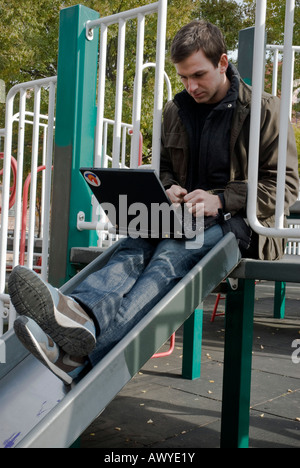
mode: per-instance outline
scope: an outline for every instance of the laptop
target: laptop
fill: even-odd
[[[166,238],[185,239],[193,239],[209,227],[210,223],[216,224],[215,217],[208,222],[207,218],[196,218],[191,215],[185,205],[174,208],[155,170],[151,169],[125,169],[103,168],[83,168],[79,170],[106,214],[111,224],[111,232],[136,238],[138,237],[162,239]]]

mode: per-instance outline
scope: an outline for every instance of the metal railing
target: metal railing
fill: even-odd
[[[82,212],[78,213],[77,220],[77,228],[80,230],[96,230],[98,235],[98,247],[103,247],[103,245],[111,245],[113,241],[118,240],[119,237],[108,233],[107,227],[107,218],[94,196],[93,195],[92,200],[93,211],[92,209],[92,218],[90,222],[85,221],[85,213]],[[108,126],[115,126],[115,121],[103,117],[103,134],[102,132],[103,144],[101,162],[100,167],[107,167],[111,164],[113,164],[113,150],[109,151],[108,146]],[[119,162],[119,168],[126,168],[126,149],[127,135],[133,136],[133,124],[128,124],[121,122],[121,156]],[[138,160],[138,167],[149,167],[149,165],[142,165],[143,139],[141,132],[140,132],[139,137]],[[164,72],[164,78],[167,90],[167,99],[169,102],[172,98],[172,88],[170,80],[166,72]],[[147,63],[142,66],[142,72],[147,68],[156,68],[156,63]],[[133,143],[130,147],[133,148]]]
[[[275,227],[266,227],[261,224],[257,217],[257,203],[258,181],[260,129],[261,115],[261,98],[263,90],[263,83],[261,79],[263,74],[265,55],[265,33],[267,0],[261,0],[256,2],[256,14],[253,69],[253,87],[249,153],[250,155],[248,169],[248,195],[247,214],[249,222],[254,231],[264,236],[273,237],[285,237],[293,239],[299,237],[299,230],[294,228],[284,228],[285,181],[287,148],[288,126],[290,114],[291,96],[291,85],[294,67],[293,35],[295,4],[295,0],[286,0],[286,13],[284,37],[282,83],[280,122],[279,151],[277,173],[277,185],[275,219]]]
[[[56,88],[57,77],[44,79],[15,85],[9,92],[6,101],[6,115],[5,130],[1,130],[1,135],[4,139],[4,150],[0,237],[0,336],[3,332],[3,323],[8,320],[11,327],[14,317],[13,310],[9,304],[9,299],[5,292],[7,267],[12,268],[20,263],[20,250],[23,204],[28,202],[22,199],[23,191],[23,179],[31,172],[30,198],[28,213],[26,264],[29,268],[33,268],[35,259],[36,229],[37,173],[40,158],[45,168],[42,184],[41,195],[42,214],[41,219],[41,250],[39,254],[41,258],[41,276],[47,280],[48,268],[48,260],[49,240],[51,181],[54,128],[54,119]],[[12,155],[15,150],[17,163],[16,183],[16,200],[13,208],[14,216],[9,212]],[[31,138],[27,145],[31,147],[30,156],[30,171],[25,165],[25,147],[27,138]],[[40,114],[42,97],[48,101],[48,111],[47,115]],[[26,107],[33,102],[33,112]],[[7,248],[9,242],[14,244],[12,250]],[[28,124],[32,128],[28,133]],[[8,310],[11,311],[8,317]],[[27,205],[25,211],[27,215]]]
[[[131,157],[130,166],[135,168],[140,165],[140,131],[143,70],[147,67],[156,67],[153,125],[153,150],[152,167],[159,171],[161,122],[162,118],[164,79],[168,89],[168,99],[172,99],[172,90],[164,69],[167,0],[160,0],[159,2],[98,20],[87,22],[86,33],[89,40],[93,39],[92,30],[97,27],[101,27],[97,126],[95,148],[95,166],[106,166],[109,159],[114,167],[125,166],[126,135],[131,132]],[[31,181],[29,212],[29,224],[27,248],[27,264],[30,268],[34,267],[35,221],[36,205],[37,171],[39,164],[39,148],[40,128],[43,127],[43,165],[45,165],[44,178],[42,234],[42,255],[41,276],[47,280],[49,236],[50,196],[55,100],[57,76],[47,79],[17,85],[10,90],[7,97],[5,129],[0,129],[0,151],[4,143],[3,191],[0,234],[0,337],[3,332],[3,322],[9,320],[10,327],[14,317],[13,311],[8,315],[9,299],[5,292],[10,187],[11,173],[11,156],[13,148],[13,127],[18,124],[17,139],[17,170],[13,257],[11,267],[16,266],[19,262],[21,227],[25,124],[32,124]],[[258,148],[260,125],[260,112],[262,88],[262,77],[265,50],[264,45],[266,14],[266,0],[257,1],[252,113],[251,126],[249,173],[248,217],[253,230],[263,235],[289,238],[292,247],[294,239],[300,238],[298,224],[287,229],[283,227],[284,199],[285,181],[281,174],[285,174],[287,130],[287,123],[290,115],[291,87],[293,72],[294,53],[300,51],[292,45],[292,35],[295,1],[287,0],[286,30],[285,35],[281,120],[278,189],[276,209],[276,228],[265,228],[257,220],[256,211],[258,164],[259,153]],[[123,100],[124,62],[126,20],[136,18],[138,22],[137,38],[136,71],[134,90],[132,124],[125,124],[121,121]],[[115,120],[109,120],[104,117],[105,85],[108,27],[113,24],[118,24],[119,28]],[[145,15],[158,12],[157,55],[157,64],[143,63],[145,27]],[[49,93],[48,116],[40,115],[42,89]],[[107,154],[107,127],[113,124],[113,139],[111,156]],[[96,203],[93,212],[95,216],[90,224],[90,229],[99,229],[99,213]],[[26,102],[29,93],[33,94],[34,102],[33,112],[26,110]],[[18,113],[14,108],[19,95]],[[281,46],[276,46],[276,50],[281,50]],[[81,229],[85,229],[81,219]],[[103,165],[103,154],[106,160]],[[28,117],[33,117],[29,122]]]
[[[275,44],[268,44],[266,47],[267,51],[273,52],[273,67],[272,90],[272,94],[277,97],[278,91],[278,81],[279,63],[280,57],[279,53],[284,51],[284,46]],[[293,46],[292,49],[293,56],[292,61],[291,84],[290,82],[291,89],[293,92],[294,74],[294,70],[295,54],[300,52],[300,46]],[[292,100],[291,98],[290,113],[290,119],[292,115]]]
[[[166,27],[167,0],[160,0],[156,3],[87,23],[87,39],[92,40],[92,30],[97,27],[101,27],[99,72],[98,110],[95,150],[95,165],[101,166],[102,154],[107,167],[109,159],[114,167],[125,166],[126,140],[129,133],[131,142],[131,167],[138,167],[141,163],[141,139],[140,128],[142,93],[142,74],[146,67],[156,67],[155,81],[153,127],[153,151],[152,166],[159,172],[161,122],[162,116],[164,80],[166,80],[169,100],[172,96],[170,82],[164,70]],[[5,290],[7,264],[11,269],[20,263],[21,232],[22,234],[22,245],[24,248],[24,233],[22,229],[22,209],[27,202],[22,200],[24,172],[24,160],[25,128],[26,124],[32,125],[32,149],[31,153],[29,218],[26,258],[23,251],[22,259],[29,268],[39,269],[42,277],[47,280],[48,268],[51,180],[54,122],[54,116],[57,77],[19,84],[9,91],[6,102],[6,116],[5,129],[0,129],[0,143],[4,148],[4,154],[0,240],[0,337],[3,332],[3,325],[6,321],[11,328],[15,315]],[[125,124],[121,122],[123,100],[125,35],[126,20],[137,18],[138,26],[136,47],[137,53],[132,118],[132,124]],[[105,79],[108,27],[113,24],[119,24],[117,79],[115,105],[115,121],[104,118]],[[145,25],[145,16],[154,13],[158,13],[156,64],[151,63],[143,64]],[[43,171],[42,209],[41,262],[40,268],[36,267],[34,247],[37,240],[35,233],[37,186],[37,174],[41,164],[46,167]],[[11,155],[17,146],[17,158],[16,202],[14,207],[13,246],[12,252],[8,252],[8,236],[9,202],[11,171]],[[44,89],[48,94],[48,116],[41,115],[41,94]],[[107,127],[113,125],[113,143],[111,156],[107,154]],[[43,127],[43,156],[40,162],[40,128]],[[33,110],[27,110],[26,105],[30,94],[33,100]],[[93,210],[96,219],[98,215],[98,207],[96,203]],[[8,260],[7,253],[13,257]]]
[[[132,124],[133,131],[131,149],[130,167],[138,168],[138,161],[140,138],[140,131],[142,96],[142,80],[144,60],[145,16],[151,14],[158,13],[157,31],[156,64],[152,143],[152,166],[159,174],[160,146],[161,125],[163,106],[164,76],[167,8],[167,0],[159,0],[158,2],[114,15],[87,22],[86,29],[86,38],[93,41],[93,29],[101,28],[100,37],[99,83],[98,94],[98,108],[95,153],[95,166],[100,168],[102,160],[104,124],[105,93],[106,89],[105,81],[107,57],[108,27],[117,23],[119,29],[118,36],[118,45],[117,66],[114,125],[112,160],[112,167],[119,167],[120,162],[123,95],[126,36],[126,22],[133,19],[137,19],[136,58],[136,67],[133,97]]]
[[[142,147],[141,124],[143,71],[147,68],[155,68],[154,104],[152,134],[152,158],[151,165],[159,174],[161,126],[164,92],[164,84],[166,83],[168,101],[172,99],[172,89],[170,80],[164,69],[166,32],[167,0],[160,0],[156,3],[95,20],[86,22],[86,37],[90,40],[94,39],[93,28],[101,28],[100,35],[98,103],[94,167],[107,167],[109,163],[115,168],[126,167],[126,136],[131,134],[130,157],[129,167],[134,168],[142,167]],[[132,124],[126,124],[122,122],[124,76],[126,37],[126,21],[137,18],[136,53],[135,77],[133,88],[132,113]],[[116,24],[118,25],[118,52],[115,102],[115,120],[105,118],[106,69],[107,61],[108,27]],[[97,230],[99,240],[98,245],[103,246],[103,238],[111,238],[107,230],[107,218],[93,198],[92,220],[89,222],[85,221],[85,213],[79,212],[77,218],[77,229],[82,230]],[[157,32],[156,63],[144,63],[145,16],[157,12]],[[107,145],[108,139],[108,125],[113,125],[113,137],[112,150],[108,151]]]
[[[115,134],[115,129],[116,121],[103,117],[103,124],[102,137],[103,141],[101,162],[99,165],[100,158],[95,157],[95,167],[107,167],[111,163],[113,166],[113,148],[108,149],[108,127],[113,126],[113,131]],[[121,122],[120,141],[121,152],[119,156],[119,167],[122,168],[128,167],[126,161],[127,135],[130,135],[131,139],[133,139],[134,131],[134,127],[133,123],[130,124]],[[137,158],[137,167],[142,166],[143,137],[140,131],[139,136],[138,156],[135,159],[135,164]],[[173,96],[172,91],[172,86],[169,78],[166,72],[164,72],[164,78],[167,90],[167,101],[171,100]],[[145,63],[142,67],[142,72],[148,68],[152,68],[156,69],[156,63]],[[131,142],[131,154],[136,151],[136,142]],[[99,133],[102,131],[97,127]],[[102,125],[100,121],[98,125]],[[140,129],[140,125],[138,125],[138,129]],[[96,164],[98,160],[98,165]]]

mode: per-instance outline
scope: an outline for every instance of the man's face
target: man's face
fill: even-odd
[[[202,50],[200,50],[179,63],[175,64],[175,68],[187,91],[194,99],[198,104],[214,104],[220,102],[225,97],[230,86],[229,80],[226,75],[226,71],[228,67],[228,59],[226,54],[223,54],[217,68],[215,68],[211,61],[206,57]]]

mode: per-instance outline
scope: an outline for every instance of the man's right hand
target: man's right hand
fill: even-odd
[[[188,194],[187,190],[178,185],[172,185],[171,188],[166,190],[166,192],[170,200],[174,205],[178,205],[183,203],[184,201],[184,197]]]

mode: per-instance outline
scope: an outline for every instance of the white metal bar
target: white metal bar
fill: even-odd
[[[269,44],[266,46],[267,50],[273,50],[284,51],[284,47],[283,45]],[[300,46],[294,46],[293,44],[292,49],[292,51],[296,52],[300,52]]]
[[[164,72],[164,77],[167,88],[167,92],[168,98],[167,96],[168,101],[172,100],[173,95],[172,92],[172,87],[171,82],[166,72]],[[145,63],[143,66],[143,70],[145,70],[147,68],[156,68],[156,63],[154,63],[148,62],[150,63]]]
[[[1,221],[0,244],[0,293],[4,293],[5,289],[6,271],[6,258],[7,244],[8,222],[9,200],[10,183],[11,163],[12,139],[12,124],[13,108],[14,94],[12,90],[10,90],[7,96],[5,128],[8,130],[5,133],[4,159],[3,164],[3,183],[2,202]]]
[[[108,129],[108,122],[104,122],[103,145],[103,155],[102,162],[101,166],[106,167],[108,167],[107,154],[107,147]]]
[[[127,21],[135,18],[140,14],[144,15],[153,13],[153,12],[157,11],[159,5],[159,1],[155,3],[151,4],[140,7],[130,10],[121,12],[116,14],[91,21],[88,21],[86,25],[87,34],[87,38],[89,38],[89,31],[101,26],[103,23],[107,26],[118,23],[120,19]]]
[[[126,165],[126,152],[127,134],[127,130],[125,126],[122,126],[122,146],[121,157],[121,161],[120,166],[124,168]]]
[[[38,80],[21,83],[17,84],[11,88],[7,96],[7,100],[6,103],[12,97],[14,97],[17,93],[23,89],[31,89],[35,86],[42,87],[48,87],[51,82],[56,83],[57,81],[57,76],[53,76],[53,77],[38,79]],[[33,113],[27,112],[26,113],[26,114],[31,115],[33,115]],[[42,116],[45,117],[47,116]]]
[[[291,85],[293,78],[292,74],[293,70],[293,58],[294,58],[292,49],[293,41],[293,28],[294,20],[295,0],[286,0],[286,7],[285,29],[284,38],[284,51],[282,77],[282,93],[281,98],[280,121],[279,149],[278,154],[277,181],[276,204],[276,213],[275,228],[284,229],[285,187],[286,162],[287,150],[288,128],[290,112],[291,98]]]
[[[19,122],[18,149],[17,162],[18,166],[17,175],[16,188],[15,219],[14,243],[13,248],[13,266],[15,267],[19,262],[20,237],[21,225],[22,203],[23,172],[24,160],[24,149],[25,127],[26,98],[26,90],[21,88],[20,93]]]
[[[48,277],[48,258],[49,250],[50,218],[51,191],[52,169],[53,148],[54,130],[55,108],[55,102],[56,88],[54,83],[50,83],[49,95],[48,114],[48,120],[47,143],[46,155],[47,157],[46,161],[45,180],[45,205],[44,218],[43,229],[42,262],[41,276],[45,281]]]
[[[115,110],[115,120],[113,142],[113,167],[119,167],[120,162],[121,142],[121,129],[123,94],[125,44],[126,28],[126,20],[138,18],[137,50],[136,79],[134,93],[133,122],[134,131],[132,140],[131,151],[131,167],[138,167],[138,152],[139,144],[141,103],[143,53],[144,43],[145,15],[158,12],[159,18],[158,24],[157,55],[160,59],[160,63],[157,70],[155,90],[155,102],[154,121],[162,118],[162,110],[163,92],[162,77],[164,70],[166,16],[167,12],[167,0],[161,0],[155,3],[92,21],[88,21],[86,25],[87,35],[87,39],[92,39],[91,31],[97,27],[101,27],[99,74],[98,108],[96,142],[95,149],[95,166],[99,166],[103,164],[102,157],[104,141],[103,135],[104,115],[105,76],[107,49],[107,27],[113,24],[119,23],[118,52],[117,75]],[[160,124],[154,122],[154,136],[156,143],[156,151],[158,147],[157,138],[160,139]],[[155,165],[159,167],[159,162]]]
[[[296,51],[292,50],[292,55],[291,72],[290,91],[290,96],[289,115],[289,119],[292,120],[292,108],[293,104],[292,100],[293,94],[294,76],[295,62],[295,52]]]
[[[141,117],[142,95],[142,81],[143,73],[144,49],[145,27],[145,16],[139,13],[138,20],[138,24],[137,41],[136,45],[137,49],[136,54],[136,67],[134,87],[133,112],[132,117],[133,133],[131,145],[131,150],[130,167],[134,168],[138,168],[139,158],[139,145],[140,131]]]
[[[279,52],[283,52],[284,50],[284,46],[280,45],[271,45],[269,43],[266,47],[267,50],[274,51],[273,64],[273,72],[272,89],[272,93],[275,97],[277,95],[278,79],[278,70],[279,56]],[[293,91],[294,64],[295,60],[295,55],[296,53],[300,53],[300,46],[292,46],[292,51],[293,57],[292,61],[291,78],[291,88]],[[291,99],[290,106],[290,119],[292,116],[292,101]]]
[[[31,173],[30,198],[29,209],[29,230],[28,234],[27,257],[27,266],[32,269],[33,263],[34,239],[35,229],[36,207],[36,200],[37,178],[38,155],[39,145],[39,117],[40,113],[41,93],[41,86],[35,86],[34,89],[35,91],[34,108],[33,137],[32,138],[32,150]]]
[[[131,153],[131,167],[136,168],[138,167],[138,160],[139,142],[140,124],[141,108],[141,104],[137,103],[139,104],[135,104],[137,108],[135,112],[133,112],[133,128],[136,123],[136,132],[137,137],[136,137],[138,141],[132,142]],[[167,88],[168,101],[172,100],[172,86],[169,78],[166,72],[164,70],[164,78]],[[142,72],[147,68],[156,68],[156,63],[145,63],[142,67]],[[142,95],[142,77],[141,79],[140,90],[138,85],[135,91],[137,95],[140,91],[140,98]],[[133,132],[133,139],[135,134]],[[138,115],[138,111],[140,111],[139,113]]]
[[[96,137],[95,148],[95,167],[101,167],[103,163],[102,162],[102,151],[105,158],[105,153],[102,148],[103,142],[103,130],[104,116],[105,94],[106,65],[107,57],[107,27],[104,23],[101,28],[100,41],[100,50],[99,69],[99,73],[98,100],[97,123]]]
[[[278,68],[279,54],[278,49],[275,49],[274,53],[273,64],[273,75],[272,90],[272,94],[275,96],[277,96],[278,78]]]
[[[45,171],[46,170],[42,171],[42,178],[41,199],[41,232],[43,232],[44,226],[45,206],[45,192],[46,188],[45,181]],[[42,159],[42,165],[46,167],[47,157],[47,127],[43,127],[43,137],[42,144],[43,142]]]
[[[43,114],[39,114],[41,115],[39,116],[40,120],[43,119],[47,121],[47,123],[44,123],[40,122],[40,127],[47,127],[48,125],[48,116]],[[14,114],[13,119],[13,121],[19,121],[20,115],[19,111],[18,113]],[[34,112],[29,111],[25,111],[25,116],[34,117]],[[25,123],[33,125],[33,120],[29,120],[25,119]],[[51,81],[50,83],[55,83],[55,81]],[[34,82],[33,81],[32,86],[34,86]],[[23,89],[29,89],[27,88],[23,87],[25,88]]]
[[[4,158],[4,164],[3,197],[0,234],[0,293],[4,292],[5,288],[6,272],[7,263],[6,258],[7,252],[8,211],[10,190],[11,159],[13,135],[13,123],[18,121],[18,144],[17,155],[18,169],[17,173],[16,202],[14,207],[15,217],[14,233],[15,231],[13,262],[9,262],[14,266],[19,263],[20,236],[22,203],[23,162],[24,158],[24,139],[26,128],[26,123],[35,126],[33,133],[39,134],[38,127],[46,128],[48,124],[39,122],[40,119],[47,119],[49,117],[39,114],[39,107],[35,101],[35,112],[26,111],[26,102],[27,90],[37,87],[40,89],[50,87],[49,98],[54,108],[55,96],[51,99],[51,87],[54,91],[57,78],[57,76],[32,82],[22,83],[13,87],[8,93],[6,103],[6,118],[5,129],[0,129],[0,136],[5,137]],[[4,305],[8,310],[8,326],[11,328],[15,319],[16,313],[9,301]],[[19,113],[13,114],[15,96],[20,92]],[[54,112],[50,125],[51,127],[49,131],[53,140]],[[43,264],[47,270],[48,258],[46,258]],[[26,119],[26,116],[36,116],[33,120]],[[38,150],[39,142],[37,139],[36,144],[34,151]],[[46,217],[50,212],[50,207],[46,212]],[[50,198],[50,183],[49,186],[48,195]],[[48,149],[52,155],[52,148]],[[1,299],[6,295],[2,295]],[[36,255],[33,252],[32,256]]]
[[[118,48],[117,67],[116,96],[115,99],[115,121],[113,141],[113,167],[118,169],[120,160],[121,129],[122,116],[123,98],[124,71],[125,55],[126,22],[126,21],[120,17],[119,22]]]
[[[156,68],[155,89],[154,102],[153,125],[152,152],[152,166],[159,175],[160,163],[161,128],[163,108],[164,75],[165,67],[166,28],[167,18],[167,9],[168,5],[167,0],[159,0],[158,16],[157,41],[156,62],[157,66]]]
[[[265,37],[266,7],[267,5],[266,0],[256,1],[256,14],[253,63],[254,67],[253,71],[252,94],[252,106],[250,128],[249,157],[248,168],[248,190],[247,213],[248,221],[255,232],[261,227],[256,214],[257,194],[259,155],[260,127],[261,117],[261,97],[263,89],[263,85],[261,77],[263,76],[263,66],[265,53],[264,49]]]
[[[290,228],[278,228],[282,223],[282,189],[285,190],[284,183],[281,179],[279,184],[277,201],[276,214],[277,218],[276,227],[272,228],[267,228],[261,225],[257,218],[256,208],[257,202],[259,155],[260,128],[261,114],[261,97],[263,89],[261,77],[263,73],[264,53],[265,55],[264,46],[266,15],[266,0],[261,0],[256,2],[256,19],[255,26],[253,83],[252,92],[252,105],[250,131],[249,156],[248,169],[248,190],[247,213],[248,220],[253,230],[261,235],[272,237],[279,237],[296,238],[300,236],[296,229]],[[289,89],[283,89],[281,117],[281,122],[282,128],[281,132],[280,153],[281,154],[278,169],[278,178],[285,179],[281,177],[286,171],[286,167],[283,163],[286,153],[286,135],[283,134],[288,121],[288,114],[285,108],[289,107],[289,99],[290,85],[282,85]],[[292,48],[290,44],[290,38],[292,26],[291,16],[293,9],[294,0],[287,0],[287,6],[286,21],[288,24],[287,36],[285,39],[285,47],[289,47],[285,61],[285,75],[284,82],[291,83],[288,80],[291,70],[287,70],[291,59],[289,58]]]
[[[103,133],[103,162],[102,160],[103,167],[107,167],[108,165],[108,161],[112,161],[112,159],[107,153],[108,149],[107,145],[108,131],[108,125],[110,125],[114,127],[115,123],[115,121],[110,119],[104,118],[103,121],[104,121],[103,128],[104,128]],[[125,167],[125,162],[124,160],[125,154],[124,143],[126,146],[126,136],[129,130],[132,130],[132,126],[131,124],[123,123],[122,121],[121,125],[122,141],[122,159],[120,167]]]

